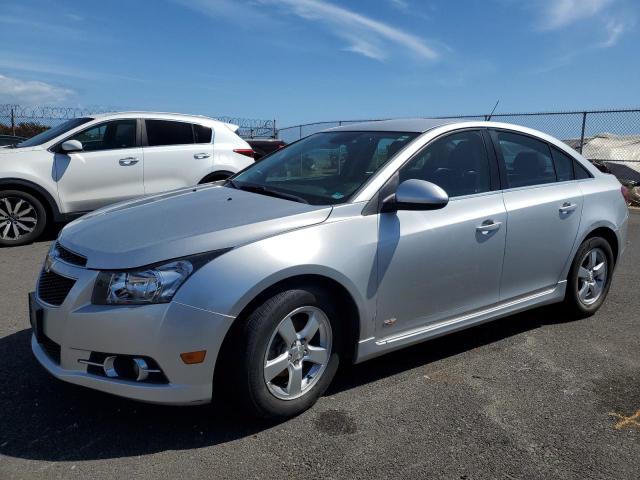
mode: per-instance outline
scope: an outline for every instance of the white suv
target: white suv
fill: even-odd
[[[136,197],[224,179],[253,163],[253,149],[235,133],[239,127],[202,116],[144,112],[125,112],[72,119],[13,147],[0,148],[0,246],[19,245],[31,242],[42,233],[48,222],[63,222],[106,205]]]

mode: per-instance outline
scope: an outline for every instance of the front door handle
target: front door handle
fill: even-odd
[[[210,154],[208,153],[196,153],[195,155],[194,153],[194,158],[197,159],[204,159],[210,157]]]
[[[477,231],[484,235],[488,235],[490,232],[495,231],[499,229],[502,223],[503,222],[496,222],[490,219],[488,219],[483,222],[480,226],[476,227]]]
[[[572,212],[577,209],[577,204],[568,202],[564,202],[560,208],[559,206],[559,212],[562,214],[568,214]]]
[[[127,157],[119,160],[119,164],[122,166],[130,166],[134,165],[138,163],[138,161],[136,157]]]

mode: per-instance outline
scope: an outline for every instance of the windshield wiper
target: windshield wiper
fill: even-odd
[[[235,183],[231,180],[227,181],[232,187],[237,189],[254,193],[262,194],[275,197],[294,201],[307,204],[309,203],[307,200],[301,197],[291,194],[272,189],[261,185],[239,184]]]

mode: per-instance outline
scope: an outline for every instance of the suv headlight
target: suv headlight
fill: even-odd
[[[205,264],[228,250],[220,250],[213,252],[171,261],[166,263],[134,270],[112,271],[104,271],[100,272],[96,281],[92,297],[92,303],[105,305],[142,304],[169,303],[179,288],[192,273]]]

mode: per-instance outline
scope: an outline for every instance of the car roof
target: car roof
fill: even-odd
[[[201,122],[204,121],[210,122],[225,123],[207,116],[201,115],[194,115],[178,113],[164,112],[136,111],[123,111],[121,112],[113,112],[89,115],[91,118],[98,119],[105,119],[117,117],[118,118],[144,118],[165,119],[184,120]]]
[[[437,127],[449,124],[466,122],[466,119],[440,119],[418,118],[409,118],[407,119],[395,119],[374,121],[370,121],[345,125],[329,129],[324,131],[382,131],[405,132],[422,133]]]

